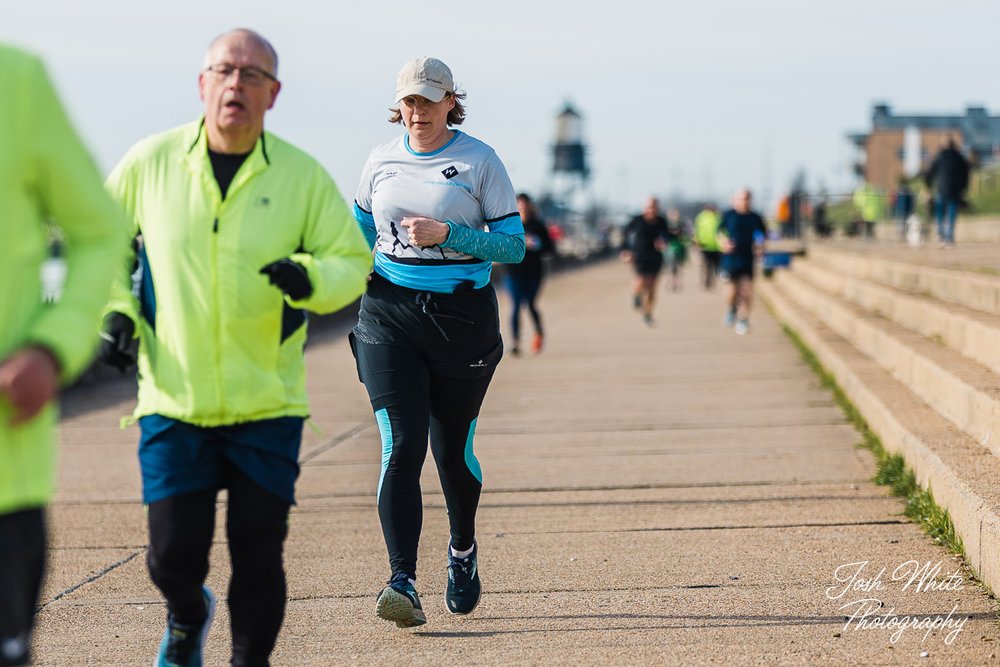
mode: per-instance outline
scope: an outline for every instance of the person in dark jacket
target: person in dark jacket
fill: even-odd
[[[641,310],[645,323],[653,325],[652,312],[655,299],[655,289],[656,279],[662,269],[663,261],[663,254],[673,237],[668,228],[667,222],[660,212],[658,199],[650,196],[642,214],[632,219],[625,229],[620,257],[624,261],[632,264],[636,275],[633,293],[633,304],[635,308]]]
[[[527,194],[522,193],[517,196],[517,205],[524,229],[525,239],[525,257],[520,263],[507,265],[507,285],[512,301],[511,328],[513,343],[510,351],[516,355],[520,353],[520,314],[522,306],[527,307],[533,322],[535,334],[532,340],[531,349],[536,354],[542,351],[544,336],[541,315],[536,305],[536,301],[543,279],[544,271],[543,256],[554,254],[554,244],[543,221],[540,220],[533,202]]]
[[[953,137],[948,137],[944,143],[944,147],[931,164],[925,175],[925,182],[933,191],[939,243],[943,247],[954,246],[954,227],[958,209],[969,182],[970,167],[969,163],[959,150]]]

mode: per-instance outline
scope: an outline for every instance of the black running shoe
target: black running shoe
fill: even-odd
[[[397,627],[404,628],[419,626],[426,623],[426,617],[414,587],[405,573],[397,573],[389,580],[388,585],[380,593],[377,599],[376,612],[378,617],[396,623]]]
[[[450,545],[448,551],[448,580],[445,598],[448,611],[453,614],[463,615],[471,613],[478,604],[481,593],[481,588],[477,565],[477,557],[478,547],[474,541],[472,553],[464,558],[458,558],[452,555]]]

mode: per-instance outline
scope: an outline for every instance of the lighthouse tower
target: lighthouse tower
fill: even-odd
[[[555,139],[552,147],[553,161],[550,182],[550,191],[560,207],[567,211],[581,212],[589,206],[589,169],[586,158],[587,148],[584,142],[582,118],[570,103],[566,103],[565,108],[556,116]]]

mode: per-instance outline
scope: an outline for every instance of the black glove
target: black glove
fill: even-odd
[[[313,289],[306,270],[302,265],[288,258],[284,258],[268,264],[261,269],[260,273],[268,276],[270,283],[280,289],[292,299],[298,301],[308,297],[312,294]]]
[[[103,363],[118,368],[122,374],[137,363],[138,341],[134,336],[135,325],[131,318],[119,312],[112,312],[105,317],[101,335],[101,340],[98,352],[98,359]]]

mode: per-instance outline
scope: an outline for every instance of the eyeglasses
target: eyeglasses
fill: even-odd
[[[215,79],[220,82],[228,80],[233,73],[238,72],[243,82],[248,85],[253,86],[259,86],[269,81],[277,81],[276,77],[262,69],[252,66],[238,67],[225,63],[207,66],[203,72],[212,74]]]

